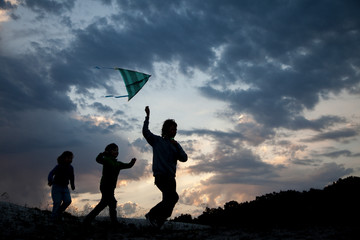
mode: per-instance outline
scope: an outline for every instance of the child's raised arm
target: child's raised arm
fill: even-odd
[[[149,106],[147,106],[145,107],[146,117],[148,117],[149,119],[150,115],[150,111]]]

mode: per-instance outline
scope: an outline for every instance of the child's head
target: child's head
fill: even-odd
[[[115,159],[118,155],[118,146],[114,143],[110,143],[112,144],[107,145],[105,149],[105,153],[106,153],[114,157]]]
[[[167,138],[174,138],[176,136],[177,130],[177,123],[172,119],[168,119],[163,123],[162,130],[162,137]]]
[[[70,151],[64,151],[57,159],[58,164],[71,164],[74,156],[72,152]]]

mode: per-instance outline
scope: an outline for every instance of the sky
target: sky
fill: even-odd
[[[161,200],[161,194],[154,184],[151,168],[152,162],[152,150],[143,137],[141,129],[145,118],[145,105],[150,107],[150,130],[159,136],[165,119],[175,119],[178,125],[177,140],[188,154],[188,162],[178,164],[176,180],[180,199],[174,210],[172,217],[182,214],[200,215],[207,207],[219,207],[230,201],[245,202],[267,193],[291,190],[306,191],[312,188],[320,189],[340,178],[360,175],[360,110],[359,106],[360,94],[360,2],[355,0],[275,0],[271,1],[247,0],[207,0],[152,1],[138,0],[0,0],[0,199],[20,204],[50,209],[52,202],[47,177],[62,152],[68,150],[74,152],[75,191],[71,192],[73,201],[69,211],[85,215],[100,199],[99,184],[102,168],[94,159],[110,142],[119,145],[119,161],[128,162],[134,157],[138,159],[134,167],[120,172],[116,193],[119,214],[124,217],[142,217],[153,206]],[[151,74],[149,81],[133,99],[103,97],[109,94],[126,95],[126,90],[119,72],[111,69],[97,69],[96,66],[125,68]]]

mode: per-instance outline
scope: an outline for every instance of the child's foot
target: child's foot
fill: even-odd
[[[160,229],[163,223],[156,218],[149,215],[151,214],[147,213],[145,216],[147,220],[150,224],[150,225],[156,229]]]

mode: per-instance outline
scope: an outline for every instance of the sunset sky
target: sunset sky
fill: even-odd
[[[69,211],[85,213],[100,201],[99,184],[102,168],[94,159],[112,141],[119,145],[119,161],[128,162],[135,156],[138,160],[134,167],[120,172],[116,195],[119,211],[123,217],[141,217],[161,199],[161,194],[154,184],[151,169],[152,152],[142,135],[141,129],[145,116],[144,107],[149,106],[151,111],[150,130],[159,136],[163,121],[169,118],[175,119],[178,124],[177,140],[188,154],[188,163],[178,163],[177,190],[180,198],[172,216],[188,213],[194,216],[201,214],[206,207],[219,207],[232,200],[239,202],[250,201],[263,194],[291,189],[300,191],[323,187],[341,178],[360,175],[360,0],[275,0],[271,1],[249,0],[173,0],[135,0],[0,0],[0,200],[50,209],[52,203],[47,178],[49,172],[56,164],[57,157],[65,150],[73,151],[76,189],[72,194],[73,202]],[[141,91],[129,101],[125,98],[104,98],[107,94],[125,95],[126,91],[120,73],[114,70],[94,68],[95,66],[118,67],[140,71],[152,75]]]

